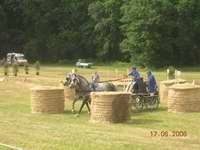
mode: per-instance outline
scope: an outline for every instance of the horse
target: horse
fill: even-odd
[[[96,91],[98,92],[103,91],[116,91],[116,86],[115,88],[114,84],[106,82],[102,83],[96,83],[95,86],[95,91],[92,87],[90,82],[84,77],[80,75],[73,73],[68,73],[66,77],[66,81],[64,82],[64,86],[66,86],[70,88],[74,88],[75,90],[76,95],[74,101],[73,99],[72,107],[72,111],[74,114],[75,110],[75,104],[78,100],[82,100],[82,104],[79,110],[78,114],[80,114],[85,104],[87,106],[88,112],[89,114],[90,112],[90,106],[89,106],[91,102],[90,93]]]

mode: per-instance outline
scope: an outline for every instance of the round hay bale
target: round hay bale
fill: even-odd
[[[195,80],[193,81],[195,85],[200,85],[200,80]]]
[[[75,98],[75,89],[74,89],[64,86],[64,91],[65,101],[73,101]]]
[[[167,106],[168,92],[169,88],[175,84],[179,84],[186,83],[186,80],[182,80],[181,79],[177,80],[168,80],[160,82],[159,93],[160,98],[160,102],[163,104],[166,104]]]
[[[94,92],[92,93],[91,94],[91,101],[92,99],[91,108],[91,119],[90,117],[91,122],[108,123],[118,123],[123,122],[127,120],[129,116],[129,99],[130,95],[129,93],[121,92]]]
[[[200,112],[200,86],[192,84],[187,83],[185,84],[177,84],[169,88],[168,103],[168,111],[171,112]]]
[[[56,87],[52,87],[42,86],[44,87],[40,87],[32,88],[31,91],[31,105],[32,113],[63,113],[64,111],[64,90],[65,89]]]

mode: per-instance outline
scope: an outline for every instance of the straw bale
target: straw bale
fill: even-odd
[[[185,84],[178,84],[174,85],[169,88],[168,103],[168,111],[171,112],[200,112],[200,86],[192,84],[187,83]]]
[[[31,91],[31,107],[32,113],[63,113],[64,111],[64,90],[65,89],[56,87],[42,86],[44,87],[40,87],[32,88]]]
[[[159,94],[160,98],[160,102],[163,104],[167,104],[168,94],[168,92],[169,88],[175,84],[181,84],[186,83],[186,80],[178,79],[174,80],[168,80],[160,82]]]
[[[93,122],[106,123],[116,123],[123,122],[127,120],[129,116],[129,101],[130,93],[120,92],[94,92],[92,93],[91,94],[92,103],[91,106],[91,116],[90,120]]]
[[[64,86],[64,91],[65,101],[73,101],[75,98],[75,89]]]
[[[200,80],[194,80],[194,84],[199,85],[200,85]]]

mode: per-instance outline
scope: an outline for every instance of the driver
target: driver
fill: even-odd
[[[137,70],[136,66],[134,64],[131,68],[130,73],[129,71],[128,76],[130,76],[134,77],[133,86],[133,88],[134,92],[138,92],[139,90],[139,86],[142,81],[141,78],[140,74]]]

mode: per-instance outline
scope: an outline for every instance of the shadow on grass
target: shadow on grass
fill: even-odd
[[[143,119],[133,118],[135,117],[131,118],[131,116],[145,115],[143,114],[151,113],[166,112],[167,112],[167,107],[159,107],[158,109],[154,110],[152,110],[146,109],[142,111],[138,111],[136,110],[130,113],[130,117],[131,119],[125,124],[129,124],[142,125],[155,124],[163,122],[164,121],[153,119]]]
[[[66,110],[65,109],[64,114],[71,115],[73,114],[71,110]]]
[[[157,109],[152,109],[154,110],[149,109],[145,109],[140,111],[136,110],[136,109],[130,112],[132,113],[129,114],[140,115],[141,115],[145,113],[152,113],[163,112],[167,112],[167,109],[169,108],[165,107],[160,107]]]
[[[64,114],[68,115],[80,115],[78,116],[83,115],[85,115],[83,116],[88,115],[89,116],[88,112],[83,110],[80,114],[78,114],[78,111],[73,112],[70,110],[66,110],[65,109]]]
[[[125,123],[128,124],[141,125],[154,124],[163,122],[161,120],[149,119],[132,119],[127,122]]]

